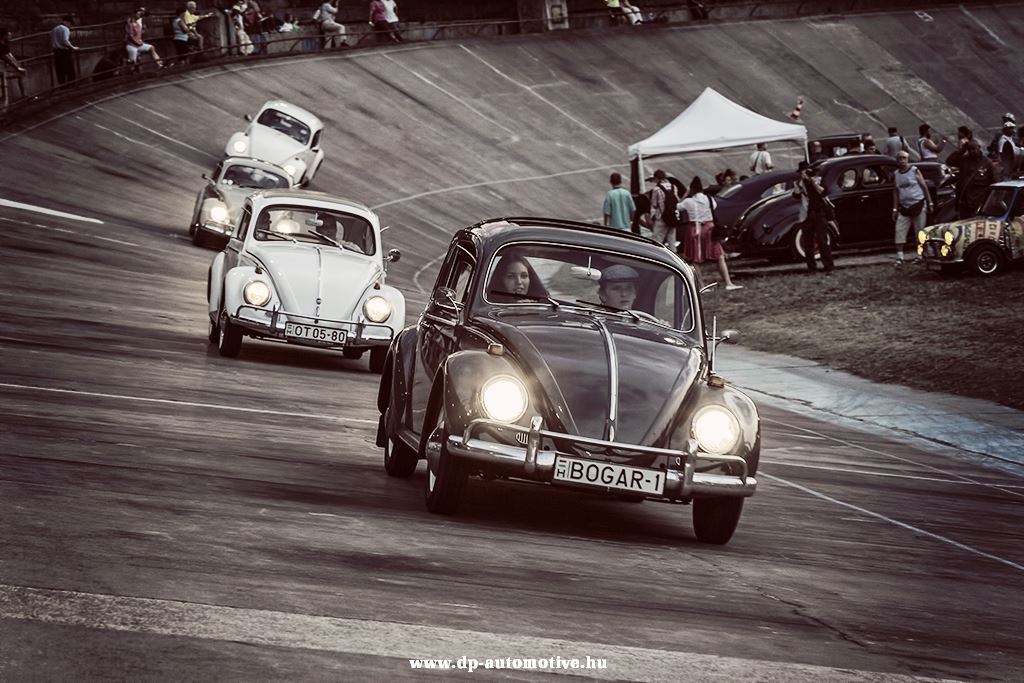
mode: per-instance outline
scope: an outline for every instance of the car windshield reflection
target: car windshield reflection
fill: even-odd
[[[1013,188],[992,188],[985,202],[980,211],[981,216],[992,218],[1001,218],[1005,216],[1008,208],[1013,198]]]
[[[366,255],[374,255],[376,251],[376,242],[372,225],[362,217],[342,212],[310,207],[289,207],[275,206],[263,209],[254,226],[254,236],[258,241],[287,239],[302,242],[314,243],[347,250]]]
[[[258,168],[244,165],[232,165],[227,168],[222,177],[222,183],[244,188],[263,189],[288,188],[291,184],[284,176]]]
[[[489,267],[485,288],[485,299],[490,303],[514,305],[529,305],[534,302],[544,305],[559,304],[623,315],[636,320],[644,319],[683,331],[692,331],[694,327],[693,306],[687,281],[676,271],[665,266],[645,260],[583,248],[544,244],[511,244],[503,247],[496,253]]]
[[[274,109],[266,109],[258,116],[257,123],[269,127],[290,137],[303,145],[307,144],[310,138],[310,128],[305,124],[289,115]]]

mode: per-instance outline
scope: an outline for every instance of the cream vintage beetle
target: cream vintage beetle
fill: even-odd
[[[321,146],[323,123],[317,116],[298,106],[279,100],[272,100],[265,103],[254,118],[246,114],[249,125],[245,131],[236,132],[230,137],[225,149],[225,156],[248,157],[265,161],[281,166],[292,176],[294,185],[305,187],[311,182],[324,160],[324,152]]]
[[[208,278],[209,341],[218,345],[221,356],[234,357],[239,354],[244,336],[342,351],[346,358],[358,358],[369,350],[371,371],[381,372],[390,342],[405,325],[405,298],[399,290],[385,283],[386,263],[400,259],[398,249],[383,253],[378,215],[361,204],[322,193],[297,190],[278,190],[255,193],[244,200],[238,223],[224,249],[213,259]]]

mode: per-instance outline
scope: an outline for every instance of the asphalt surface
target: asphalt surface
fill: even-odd
[[[375,205],[391,229],[384,236],[406,254],[390,273],[414,312],[421,307],[452,230],[485,217],[506,214],[591,215],[609,170],[623,167],[626,146],[663,124],[708,83],[769,114],[790,109],[796,94],[815,95],[805,110],[819,125],[841,130],[871,125],[847,101],[945,129],[966,121],[994,121],[1012,105],[998,82],[961,77],[986,66],[1019,83],[1024,68],[1009,55],[1024,39],[1001,28],[1024,15],[1019,7],[962,9],[829,20],[540,37],[422,46],[214,70],[89,105],[26,130],[0,133],[0,198],[73,214],[75,219],[0,204],[0,295],[5,313],[0,339],[0,679],[432,679],[455,676],[412,669],[409,658],[604,658],[608,668],[567,672],[605,680],[900,680],[905,677],[1019,681],[1022,664],[1024,479],[1019,473],[878,428],[789,410],[756,395],[763,413],[765,447],[759,487],[732,542],[723,549],[694,541],[687,506],[633,504],[511,482],[472,482],[463,514],[450,519],[429,515],[422,504],[423,464],[410,481],[388,479],[374,444],[376,377],[360,362],[323,352],[247,341],[238,360],[221,359],[207,344],[203,295],[211,252],[191,247],[184,232],[195,193],[243,115],[273,95],[307,105],[326,119],[327,162],[314,184]],[[696,73],[678,80],[644,72],[653,55]],[[492,668],[471,675],[529,681],[555,674]],[[714,75],[702,58],[718,49],[737,56],[728,73]],[[915,85],[889,95],[894,77]],[[749,383],[759,370],[737,363]]]

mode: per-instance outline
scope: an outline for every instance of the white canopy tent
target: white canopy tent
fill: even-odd
[[[801,143],[806,157],[807,130],[803,125],[770,119],[733,102],[710,87],[706,87],[699,97],[670,123],[646,139],[631,145],[628,149],[632,173],[631,189],[639,193],[641,180],[645,177],[644,160],[681,154],[784,141]]]

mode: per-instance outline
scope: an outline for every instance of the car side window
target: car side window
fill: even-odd
[[[883,168],[879,166],[869,166],[863,169],[861,185],[864,188],[874,188],[885,184],[889,178],[887,171]]]
[[[840,189],[845,191],[854,189],[856,187],[857,179],[857,169],[846,169],[839,177],[837,183]]]
[[[317,130],[314,134],[310,144],[310,149],[316,149],[319,144],[322,130]]]
[[[1018,191],[1016,198],[1014,202],[1010,218],[1016,218],[1024,215],[1024,191]]]

